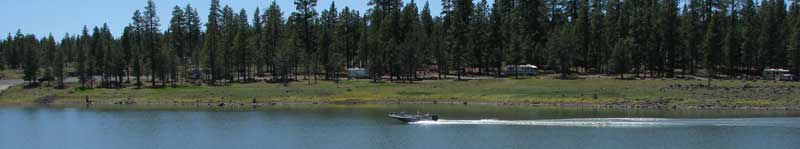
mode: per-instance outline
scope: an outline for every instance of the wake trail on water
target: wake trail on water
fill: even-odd
[[[422,121],[409,123],[409,124],[426,125],[517,125],[540,126],[555,126],[578,127],[655,127],[678,126],[748,126],[771,127],[796,127],[800,128],[800,118],[732,118],[710,119],[681,119],[659,118],[579,118],[575,119],[560,119],[538,120],[500,120],[492,119],[470,120],[455,120],[441,119],[437,121]]]

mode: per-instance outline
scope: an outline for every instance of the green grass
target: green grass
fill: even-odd
[[[521,102],[551,104],[563,103],[580,104],[644,103],[659,102],[667,102],[671,105],[774,106],[800,105],[800,83],[757,81],[714,81],[713,84],[718,87],[741,88],[746,84],[760,88],[737,92],[733,90],[697,88],[686,90],[668,88],[672,85],[705,84],[705,81],[691,80],[620,80],[605,78],[596,78],[573,80],[543,79],[530,78],[532,79],[500,79],[461,81],[445,80],[429,80],[411,84],[401,83],[371,83],[367,80],[349,80],[338,83],[323,81],[310,85],[305,82],[294,82],[287,87],[277,84],[256,83],[236,84],[225,86],[190,86],[174,88],[148,89],[99,89],[79,90],[75,88],[60,90],[45,88],[24,89],[19,86],[12,87],[0,97],[0,103],[32,103],[36,98],[49,95],[55,95],[59,102],[81,102],[87,96],[96,101],[113,102],[130,99],[140,102],[211,102],[232,100],[236,102],[249,102],[254,98],[260,101],[273,101],[288,102],[311,101],[435,101],[506,102]]]
[[[22,79],[23,77],[23,75],[22,70],[16,69],[3,69],[5,70],[0,70],[0,79]]]

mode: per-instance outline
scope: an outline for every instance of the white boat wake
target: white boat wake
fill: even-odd
[[[677,126],[751,126],[784,127],[800,127],[800,118],[734,118],[712,119],[680,119],[658,118],[578,118],[576,119],[562,119],[540,120],[498,120],[492,119],[470,120],[453,120],[441,119],[438,121],[422,121],[409,123],[409,124],[426,125],[517,125],[540,126],[554,126],[577,127],[654,127]]]

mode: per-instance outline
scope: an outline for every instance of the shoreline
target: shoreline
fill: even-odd
[[[31,105],[42,104],[65,105],[85,105],[89,103],[100,105],[132,105],[201,106],[212,107],[221,105],[230,106],[310,105],[319,104],[333,105],[392,104],[429,104],[511,106],[554,107],[581,107],[627,109],[669,109],[757,110],[800,110],[800,83],[792,82],[748,81],[725,80],[715,82],[714,87],[705,87],[704,81],[690,80],[621,80],[606,78],[590,78],[578,80],[564,80],[544,78],[529,78],[527,79],[509,79],[465,81],[431,80],[411,84],[397,83],[372,83],[367,80],[347,80],[339,82],[329,82],[323,81],[313,84],[298,82],[285,86],[279,84],[261,83],[236,83],[224,86],[187,86],[160,88],[79,89],[74,86],[66,89],[54,89],[50,87],[27,88],[17,85],[5,90],[0,97],[0,105]]]
[[[481,106],[512,107],[552,107],[575,108],[590,108],[613,109],[633,109],[656,110],[736,110],[759,111],[800,111],[800,106],[731,106],[709,105],[696,106],[692,105],[653,105],[631,104],[603,104],[581,103],[543,103],[521,102],[493,102],[481,101],[483,102],[450,100],[448,101],[394,101],[389,100],[377,101],[349,100],[351,101],[268,101],[252,103],[253,102],[141,102],[130,103],[110,102],[106,101],[100,102],[93,102],[90,104],[83,102],[63,102],[47,104],[29,103],[0,103],[0,106],[89,106],[93,105],[110,106],[129,106],[133,107],[140,106],[164,106],[187,107],[231,108],[240,107],[259,107],[280,106],[303,105],[336,105],[345,106],[368,105],[462,105],[466,106],[475,105]]]

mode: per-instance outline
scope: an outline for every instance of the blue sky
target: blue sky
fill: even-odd
[[[24,33],[32,33],[40,37],[46,36],[51,33],[59,40],[66,33],[74,34],[79,33],[84,25],[93,26],[108,23],[115,35],[120,35],[124,26],[131,22],[131,16],[136,9],[143,9],[146,4],[146,0],[0,0],[0,33],[3,38],[9,33],[15,33],[19,28]],[[204,23],[207,18],[210,0],[155,0],[158,13],[161,20],[162,28],[166,28],[171,15],[172,8],[176,5],[184,6],[189,3],[198,10]],[[247,10],[250,18],[256,7],[266,8],[273,0],[220,0],[221,5],[229,5],[238,11],[243,8]],[[335,1],[337,8],[340,10],[346,6],[363,12],[368,9],[367,0],[320,0],[316,10],[328,9],[331,2]],[[286,15],[294,10],[293,0],[276,0]],[[433,14],[437,14],[441,11],[440,0],[431,0],[430,3]],[[421,9],[426,0],[416,0]],[[412,0],[403,0],[407,3]]]

